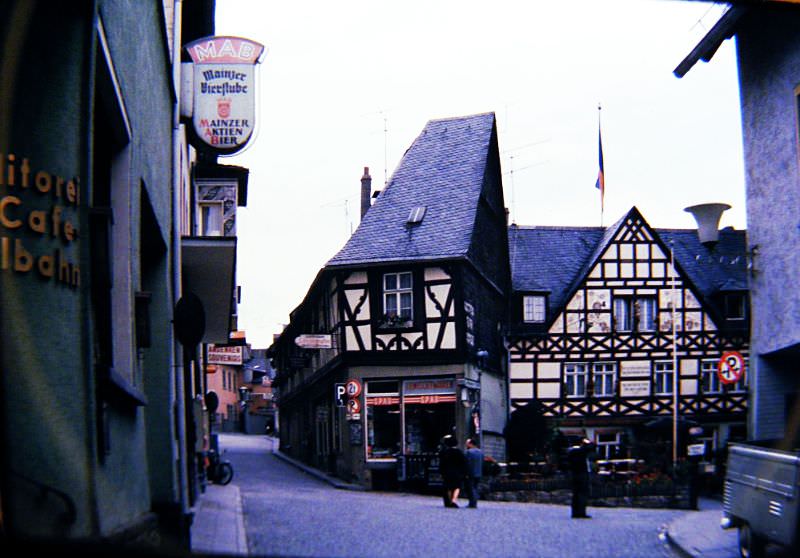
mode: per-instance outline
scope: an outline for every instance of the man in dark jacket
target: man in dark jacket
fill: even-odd
[[[462,483],[466,475],[466,460],[464,454],[458,447],[457,439],[452,435],[447,435],[442,440],[442,449],[439,454],[439,466],[443,481],[443,498],[444,506],[450,508],[455,508],[459,507],[456,502],[459,495]]]
[[[467,468],[467,475],[465,485],[469,501],[468,508],[477,508],[478,494],[478,484],[482,476],[483,460],[484,456],[479,446],[478,441],[472,438],[468,438],[466,442],[466,449],[465,453]]]
[[[572,491],[571,514],[571,518],[589,518],[592,516],[587,515],[586,510],[589,495],[590,477],[589,457],[593,444],[589,439],[583,438],[579,443],[569,448],[567,454],[571,478]]]

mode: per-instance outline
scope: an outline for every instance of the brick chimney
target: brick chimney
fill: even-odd
[[[364,173],[361,179],[361,210],[360,214],[362,219],[371,206],[371,178],[368,167],[364,167]]]

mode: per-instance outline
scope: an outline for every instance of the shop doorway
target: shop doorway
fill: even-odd
[[[405,428],[405,454],[423,454],[434,453],[438,451],[441,438],[448,434],[452,434],[455,426],[455,404],[451,402],[441,402],[431,403],[413,402],[409,403],[407,399],[404,406]],[[406,398],[411,400],[421,398]]]

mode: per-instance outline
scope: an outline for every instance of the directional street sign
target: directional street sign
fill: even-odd
[[[301,348],[312,349],[328,349],[332,348],[332,336],[329,334],[302,334],[295,338],[295,344]]]

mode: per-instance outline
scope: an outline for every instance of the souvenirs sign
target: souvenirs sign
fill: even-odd
[[[264,49],[263,45],[243,38],[226,36],[201,38],[185,46],[193,62],[193,100],[192,117],[194,130],[201,143],[200,148],[210,148],[222,154],[232,154],[240,150],[247,144],[253,133],[255,122],[255,80],[256,66]]]

